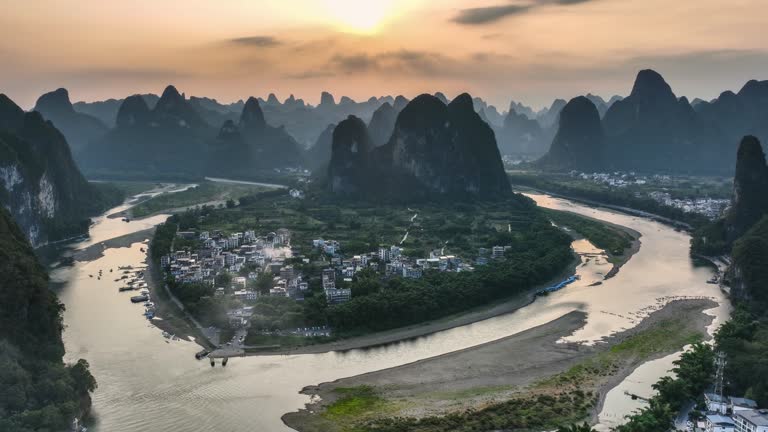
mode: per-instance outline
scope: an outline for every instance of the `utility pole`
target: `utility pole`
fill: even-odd
[[[725,357],[725,352],[719,351],[716,355],[716,368],[715,384],[714,393],[719,396],[720,403],[722,410],[721,414],[725,415],[727,408],[724,402],[724,372],[727,361]]]

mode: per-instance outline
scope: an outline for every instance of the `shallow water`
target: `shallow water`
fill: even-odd
[[[152,430],[175,431],[271,431],[290,430],[279,420],[283,414],[301,408],[310,398],[298,393],[305,386],[391,367],[493,341],[551,321],[575,310],[587,311],[588,319],[585,327],[566,339],[593,343],[610,334],[632,326],[644,315],[674,296],[706,296],[724,304],[709,312],[717,316],[715,325],[727,316],[728,307],[717,287],[705,283],[711,276],[711,270],[693,265],[688,255],[688,236],[653,221],[591,208],[541,195],[530,195],[542,206],[573,211],[633,228],[643,234],[641,251],[625,265],[617,276],[598,286],[589,287],[611,268],[601,253],[585,240],[574,242],[574,248],[582,254],[581,280],[516,312],[412,340],[376,348],[338,353],[257,357],[231,359],[227,368],[211,368],[208,363],[194,360],[198,345],[183,341],[166,342],[159,330],[144,320],[142,307],[130,303],[128,296],[117,292],[118,284],[109,269],[116,271],[118,265],[142,265],[145,255],[140,250],[145,244],[137,243],[128,248],[108,249],[102,258],[54,272],[53,278],[64,283],[59,295],[67,307],[64,317],[67,328],[64,335],[68,360],[87,358],[100,387],[94,394],[94,413],[96,422],[91,431],[139,431]],[[144,221],[127,224],[118,220],[99,219],[94,229],[94,242],[143,229]],[[610,393],[600,419],[607,424],[636,408],[622,392]],[[666,371],[667,366],[650,364],[645,379],[650,384]],[[104,270],[102,281],[87,276]]]

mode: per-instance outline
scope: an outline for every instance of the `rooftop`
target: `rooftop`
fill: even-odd
[[[768,410],[744,410],[740,411],[735,411],[734,416],[743,418],[748,422],[756,426],[768,426]]]

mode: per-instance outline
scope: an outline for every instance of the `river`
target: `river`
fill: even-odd
[[[516,312],[389,346],[338,353],[234,358],[226,368],[211,368],[207,362],[193,360],[198,345],[187,341],[168,341],[142,316],[143,308],[130,303],[128,296],[117,292],[117,267],[121,265],[143,265],[146,243],[135,243],[129,247],[106,249],[102,258],[53,271],[52,280],[62,283],[58,293],[66,308],[64,315],[66,360],[87,359],[100,386],[93,395],[94,423],[89,430],[112,432],[159,430],[168,431],[288,431],[279,418],[285,413],[301,408],[310,398],[298,393],[305,386],[391,367],[489,342],[553,320],[577,309],[589,313],[586,325],[567,339],[591,344],[610,334],[632,326],[643,316],[675,296],[705,296],[714,298],[721,306],[707,312],[716,316],[712,329],[727,317],[730,308],[717,287],[706,283],[713,273],[707,268],[694,266],[688,255],[689,236],[654,221],[589,207],[543,195],[531,195],[541,206],[572,211],[632,228],[642,234],[642,248],[615,277],[598,286],[588,287],[611,268],[603,255],[585,240],[574,242],[574,247],[582,256],[583,265],[578,268],[581,280]],[[97,218],[90,238],[75,246],[82,247],[145,228],[162,220],[165,216],[156,216],[149,220],[127,223],[105,217]],[[638,406],[620,392],[612,390],[600,415],[601,428],[609,427]],[[640,383],[635,393],[649,392],[651,384],[669,368],[669,361],[648,362],[623,383]],[[105,276],[100,280],[94,277],[101,269]],[[122,206],[105,214],[122,210]]]

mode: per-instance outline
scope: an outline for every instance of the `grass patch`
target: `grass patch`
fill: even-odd
[[[338,388],[333,391],[340,396],[334,403],[327,407],[322,416],[330,420],[341,422],[359,418],[377,411],[383,407],[384,403],[384,399],[380,397],[374,388],[370,386],[356,386],[358,387]]]
[[[621,229],[572,213],[568,212],[545,209],[546,214],[556,225],[567,227],[575,231],[584,237],[597,247],[606,251],[613,257],[618,257],[623,256],[626,250],[630,248],[635,238],[627,232]]]
[[[545,379],[537,383],[535,387],[539,388],[546,387],[581,386],[602,376],[608,376],[617,372],[622,363],[631,360],[642,361],[654,355],[679,350],[685,346],[702,341],[704,336],[701,332],[689,329],[683,318],[663,321],[646,330],[632,336],[613,346],[607,351],[603,352],[592,358],[582,362],[561,373]]]
[[[118,181],[114,182],[96,182],[93,184],[103,184],[110,185],[115,188],[123,192],[128,197],[136,195],[153,189],[161,185],[160,183],[152,182],[130,181]]]
[[[209,182],[202,182],[197,186],[181,192],[168,193],[164,193],[134,206],[131,210],[133,217],[140,218],[164,211],[212,202],[231,200],[237,201],[242,197],[270,189],[262,186]]]

